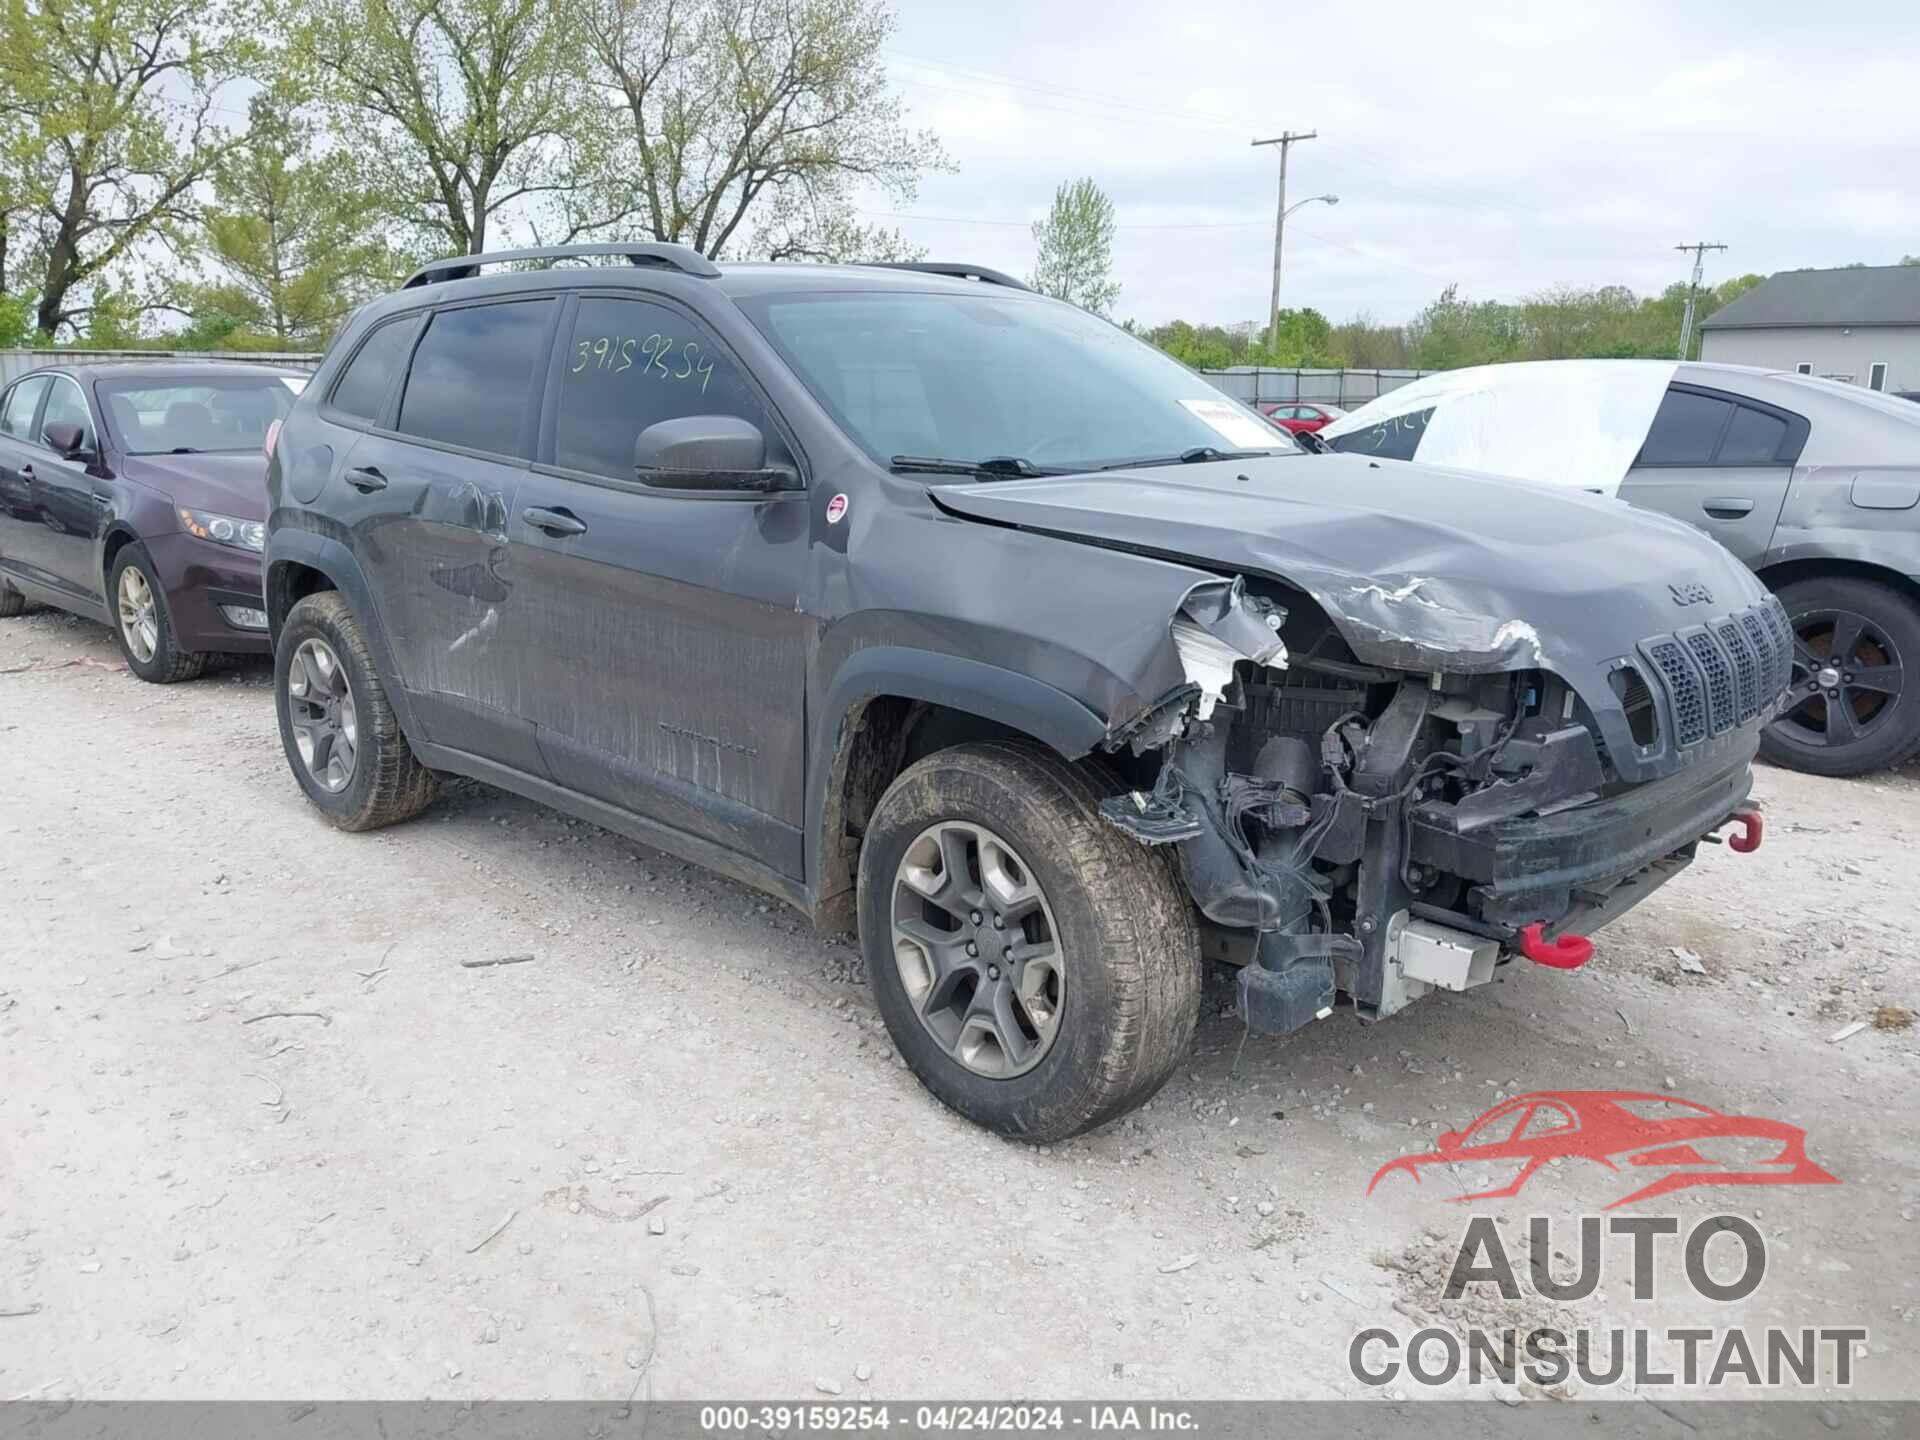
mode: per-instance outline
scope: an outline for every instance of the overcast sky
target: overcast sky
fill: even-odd
[[[1353,6],[1181,0],[897,0],[899,27],[887,60],[914,122],[935,129],[960,170],[927,179],[911,206],[872,205],[933,255],[1028,272],[1034,248],[1026,225],[1043,214],[1059,180],[1088,173],[1117,203],[1117,318],[1234,321],[1262,316],[1269,295],[1276,150],[1250,148],[1253,136],[1317,129],[1321,138],[1293,146],[1288,200],[1333,192],[1341,203],[1304,207],[1288,224],[1282,304],[1313,305],[1337,321],[1364,310],[1381,320],[1405,320],[1452,280],[1471,298],[1509,298],[1557,283],[1658,289],[1688,273],[1677,243],[1712,239],[1732,248],[1708,257],[1708,283],[1750,271],[1895,260],[1920,250],[1920,12],[1912,0],[1829,5],[1752,0],[1684,4],[1581,0],[1504,5],[1368,0]]]

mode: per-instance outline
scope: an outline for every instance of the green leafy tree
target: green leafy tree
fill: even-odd
[[[51,336],[81,325],[91,308],[80,302],[108,270],[192,215],[194,190],[242,137],[215,123],[214,97],[223,83],[244,72],[258,50],[239,30],[232,0],[7,0],[0,14],[0,174],[0,211],[5,220],[4,266],[20,289],[37,293],[35,328]]]
[[[0,349],[20,347],[29,343],[33,330],[34,307],[29,297],[0,295]]]
[[[914,258],[919,253],[896,232],[860,222],[854,205],[858,191],[877,190],[899,204],[912,200],[923,173],[952,167],[932,132],[909,130],[888,84],[882,53],[895,25],[891,10],[875,0],[559,0],[576,19],[595,83],[608,88],[616,104],[594,120],[592,149],[602,157],[596,185],[568,196],[565,238],[604,230],[684,243],[713,258],[730,251],[782,259],[836,260]]]
[[[1332,326],[1317,310],[1308,307],[1297,309],[1283,309],[1277,315],[1266,344],[1250,356],[1251,363],[1284,368],[1329,368],[1339,364],[1332,347]]]
[[[312,134],[284,102],[262,94],[251,105],[250,144],[226,157],[213,174],[213,202],[203,214],[203,248],[217,278],[189,290],[189,310],[212,325],[227,319],[222,339],[242,331],[285,347],[322,344],[356,304],[392,284],[402,263],[378,235],[379,205],[375,197],[341,183],[342,167],[312,154]]]
[[[1031,226],[1038,251],[1030,283],[1039,292],[1072,303],[1097,314],[1107,314],[1120,293],[1120,286],[1112,278],[1112,246],[1115,229],[1113,202],[1089,176],[1059,185],[1047,218]]]
[[[568,197],[581,187],[599,94],[587,78],[579,29],[570,6],[550,0],[280,0],[292,35],[290,61],[318,88],[337,132],[328,163],[353,169],[351,189],[382,195],[394,218],[411,229],[421,251],[459,254],[481,252],[495,229],[513,216]]]

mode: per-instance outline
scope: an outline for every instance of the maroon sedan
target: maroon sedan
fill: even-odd
[[[1315,432],[1335,420],[1343,417],[1347,412],[1335,405],[1300,403],[1263,403],[1258,408],[1273,422],[1294,434]]]
[[[199,676],[211,653],[269,653],[259,557],[264,544],[266,444],[307,377],[301,372],[262,365],[158,361],[50,367],[27,374],[0,392],[0,618],[20,614],[33,602],[47,603],[113,626],[129,668],[142,679],[164,684]]]

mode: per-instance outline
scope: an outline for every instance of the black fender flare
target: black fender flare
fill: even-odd
[[[1029,735],[1070,761],[1090,753],[1109,731],[1105,721],[1076,697],[1030,676],[973,659],[907,647],[877,646],[854,651],[835,676],[819,708],[810,756],[806,809],[805,856],[807,887],[817,903],[828,898],[829,879],[822,874],[830,796],[840,766],[836,763],[849,741],[848,724],[870,701],[883,696],[935,704],[972,714]]]
[[[405,738],[414,746],[428,738],[418,724],[405,687],[399,683],[399,672],[368,582],[350,549],[340,539],[310,531],[281,529],[271,535],[263,566],[262,584],[269,620],[269,631],[276,653],[280,632],[291,603],[281,579],[285,565],[300,565],[322,574],[347,600],[367,639],[370,652]]]

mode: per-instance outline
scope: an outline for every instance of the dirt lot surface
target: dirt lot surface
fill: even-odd
[[[1596,963],[1569,975],[1517,964],[1481,991],[1435,997],[1374,1028],[1343,1011],[1289,1039],[1247,1042],[1216,991],[1187,1066],[1149,1108],[1099,1134],[1042,1152],[981,1133],[933,1104],[893,1056],[849,941],[822,941],[799,914],[730,882],[498,791],[458,783],[418,822],[370,836],[341,835],[317,819],[285,770],[261,663],[158,689],[121,674],[106,630],[45,611],[0,628],[0,1397],[912,1397],[1299,1397],[1367,1394],[1346,1364],[1355,1331],[1442,1314],[1437,1284],[1470,1215],[1557,1217],[1555,1250],[1577,1250],[1574,1220],[1640,1183],[1583,1162],[1552,1165],[1513,1200],[1448,1205],[1459,1184],[1498,1183],[1472,1167],[1366,1192],[1375,1168],[1522,1090],[1641,1089],[1795,1124],[1840,1186],[1693,1189],[1637,1208],[1692,1224],[1722,1210],[1752,1218],[1767,1243],[1767,1279],[1745,1303],[1717,1306],[1689,1293],[1671,1241],[1653,1302],[1632,1301],[1618,1250],[1584,1314],[1611,1325],[1864,1325],[1854,1395],[1920,1397],[1913,1358],[1920,1279],[1920,1036],[1894,1007],[1920,1007],[1919,775],[1845,783],[1761,770],[1769,840],[1756,856],[1708,846],[1693,869],[1602,938]]]

